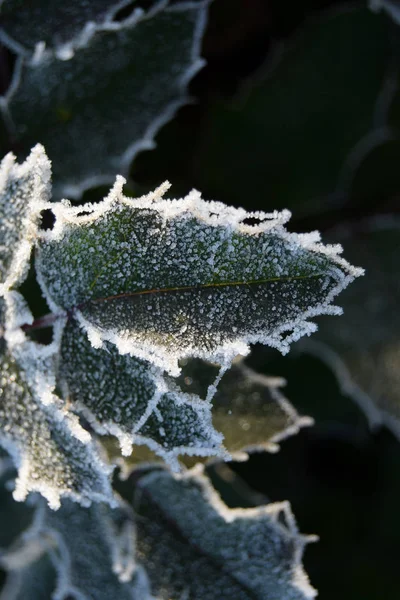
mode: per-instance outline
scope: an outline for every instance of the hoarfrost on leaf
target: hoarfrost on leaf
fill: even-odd
[[[356,225],[344,225],[330,233],[331,237],[342,241],[351,260],[358,261],[366,267],[367,276],[345,291],[343,297],[344,315],[332,329],[327,322],[321,322],[319,332],[310,340],[303,341],[300,346],[302,350],[314,353],[332,367],[344,392],[348,394],[365,410],[372,426],[384,423],[400,438],[400,323],[398,309],[400,298],[400,273],[398,259],[400,251],[400,219],[394,216],[383,216],[377,219],[369,219]]]
[[[64,3],[57,0],[32,0],[24,6],[17,0],[2,0],[0,3],[1,9],[2,25],[0,29],[0,36],[4,43],[10,45],[17,53],[28,54],[34,51],[38,44],[43,44],[47,47],[55,47],[61,54],[64,46],[84,30],[89,31],[95,23],[100,24],[111,21],[114,14],[123,7],[132,4],[131,0],[115,1],[113,5],[109,0],[96,0],[96,2],[88,2],[84,0],[75,0]]]
[[[300,416],[283,394],[282,389],[286,382],[282,378],[266,376],[256,372],[244,364],[243,358],[238,357],[222,377],[216,388],[212,390],[214,381],[218,380],[219,366],[193,359],[181,363],[182,373],[175,381],[184,392],[197,394],[202,398],[209,396],[211,387],[213,414],[213,422],[215,429],[223,434],[225,447],[231,453],[235,453],[235,457],[246,456],[243,450],[262,449],[274,452],[278,448],[277,444],[283,439],[298,432],[301,427],[312,425],[313,421],[310,417]]]
[[[22,149],[29,148],[40,138],[52,158],[55,181],[55,196],[78,198],[89,187],[111,183],[116,172],[128,173],[132,161],[139,151],[152,148],[155,134],[189,98],[186,91],[188,82],[203,65],[200,55],[200,47],[207,14],[208,2],[187,2],[170,6],[164,1],[155,3],[150,12],[136,11],[123,22],[93,24],[57,50],[41,49],[29,60],[19,59],[10,88],[0,104],[9,134]]]
[[[251,600],[273,598],[289,600],[301,600],[315,597],[316,592],[310,585],[301,565],[303,550],[310,538],[299,534],[288,503],[271,504],[251,509],[229,509],[223,503],[199,468],[175,477],[165,470],[154,468],[146,472],[138,470],[132,477],[134,484],[134,508],[137,513],[137,558],[145,567],[151,583],[153,594],[160,600],[172,598],[184,598],[188,600]]]
[[[192,394],[178,393],[170,389],[161,371],[147,362],[128,355],[121,355],[115,346],[106,341],[103,348],[93,348],[83,330],[72,317],[63,332],[58,378],[59,384],[67,401],[86,417],[99,434],[113,434],[118,438],[124,455],[131,454],[133,444],[145,444],[172,464],[176,464],[178,454],[224,455],[221,445],[222,436],[213,429],[211,418],[211,405]]]
[[[27,273],[32,245],[36,240],[41,211],[48,207],[51,193],[51,170],[50,163],[42,146],[37,145],[31,152],[26,161],[21,164],[15,163],[15,158],[11,153],[5,156],[0,165],[0,293],[2,294],[12,286],[22,282]]]
[[[287,353],[291,342],[317,329],[309,318],[322,314],[341,314],[340,308],[331,304],[334,297],[362,272],[340,258],[341,247],[321,245],[318,234],[299,235],[287,232],[284,226],[291,213],[250,213],[214,202],[205,202],[195,190],[181,200],[163,200],[168,183],[140,199],[129,199],[121,193],[124,180],[120,177],[103,203],[73,208],[64,202],[53,205],[56,221],[53,231],[44,232],[40,241],[37,267],[39,282],[51,308],[73,310],[95,348],[107,341],[114,343],[119,351],[151,362],[175,376],[180,372],[178,360],[193,356],[221,363],[225,368],[237,354],[246,354],[250,343],[261,342]],[[249,217],[258,219],[257,225],[248,225],[244,220]]]
[[[22,330],[6,330],[4,337],[0,338],[1,349],[0,362],[0,445],[11,454],[18,469],[18,476],[13,498],[23,501],[29,492],[38,491],[47,499],[51,508],[58,508],[61,495],[67,495],[80,502],[87,504],[94,500],[113,502],[111,486],[109,480],[110,468],[103,463],[89,435],[79,424],[75,417],[66,413],[53,393],[55,383],[54,358],[49,351],[52,347],[42,346],[26,339]],[[7,304],[11,307],[18,293],[6,293],[5,299],[0,299],[3,315],[16,310],[7,311]]]
[[[35,512],[23,505],[30,518],[30,524],[22,534],[14,539],[13,544],[0,554],[0,564],[7,574],[6,584],[0,600],[43,600],[50,597],[59,599],[72,598],[79,600],[119,598],[128,600],[150,600],[147,578],[143,570],[136,562],[134,526],[131,509],[120,501],[118,508],[110,509],[109,505],[97,504],[85,508],[65,498],[58,512],[50,510],[38,496],[32,498]]]

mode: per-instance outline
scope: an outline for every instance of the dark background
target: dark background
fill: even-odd
[[[289,228],[298,231],[317,229],[323,233],[340,224],[385,214],[400,213],[400,93],[396,92],[400,62],[400,26],[383,13],[372,13],[365,3],[320,0],[214,0],[202,51],[208,65],[190,83],[193,104],[182,108],[174,119],[159,131],[156,150],[139,154],[131,168],[131,192],[140,195],[169,178],[176,198],[196,186],[205,197],[253,210],[291,209],[293,217]],[[363,414],[350,398],[342,395],[333,373],[319,360],[292,351],[286,358],[256,346],[248,362],[261,373],[284,376],[288,382],[285,393],[301,414],[314,416],[316,425],[283,442],[279,454],[255,453],[247,462],[230,465],[246,483],[272,501],[289,500],[301,531],[320,535],[320,541],[307,548],[303,565],[322,600],[394,600],[400,596],[399,557],[400,527],[400,444],[386,428],[371,432]],[[2,91],[8,86],[13,63],[12,52],[1,50],[0,71]],[[239,501],[215,476],[226,501],[234,505]],[[88,191],[82,200],[101,198],[105,188]]]
[[[318,228],[322,233],[343,222],[356,223],[367,216],[400,213],[400,143],[397,139],[396,102],[384,117],[384,86],[398,79],[400,29],[387,15],[370,13],[364,3],[319,1],[245,0],[215,0],[203,48],[208,64],[190,85],[197,104],[181,109],[176,119],[162,129],[157,137],[158,149],[138,155],[132,170],[133,179],[146,190],[168,178],[176,196],[197,187],[206,199],[216,199],[252,210],[288,207],[293,213],[291,228],[299,232]],[[256,453],[245,463],[236,463],[231,467],[252,487],[274,501],[289,499],[301,531],[320,535],[320,541],[307,547],[304,565],[322,600],[391,600],[400,597],[399,556],[400,526],[400,444],[386,428],[371,433],[364,415],[351,399],[342,395],[333,373],[317,359],[291,352],[287,357],[256,347],[250,359],[251,365],[264,373],[283,376],[289,381],[285,393],[300,413],[314,416],[316,425],[283,442],[279,454]],[[383,130],[348,171],[346,185],[341,185],[339,174],[350,158],[353,147],[372,130]],[[330,26],[336,13],[346,15],[336,27]],[[226,500],[234,504],[239,502],[221,485]]]

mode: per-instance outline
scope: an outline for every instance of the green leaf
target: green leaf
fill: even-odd
[[[342,241],[350,258],[360,262],[366,267],[366,277],[360,280],[343,294],[344,315],[333,329],[323,320],[314,339],[301,343],[300,349],[315,353],[333,368],[344,391],[357,401],[366,412],[373,426],[384,422],[399,436],[400,432],[400,323],[398,315],[398,307],[400,300],[400,272],[397,258],[400,251],[400,220],[396,217],[383,217],[372,219],[334,231],[331,235]]]
[[[171,118],[179,107],[188,101],[186,90],[188,81],[204,65],[199,56],[208,3],[183,3],[169,7],[165,2],[159,2],[147,13],[135,11],[126,21],[91,26],[57,52],[41,48],[31,60],[19,60],[11,86],[0,104],[11,137],[20,148],[29,149],[38,139],[43,142],[51,156],[56,183],[55,193],[59,196],[79,197],[85,189],[113,181],[115,172],[128,173],[131,162],[139,151],[153,147],[153,138],[158,129]]]
[[[63,3],[58,0],[45,1],[41,0],[30,0],[28,4],[22,0],[3,0],[1,6],[1,19],[0,38],[17,52],[28,54],[34,51],[37,44],[41,42],[48,47],[55,47],[62,52],[63,45],[82,32],[85,28],[92,28],[94,23],[101,24],[112,21],[113,15],[123,6],[133,3],[128,0],[116,2],[112,6],[109,0],[96,0],[96,2],[88,2],[81,0],[72,0],[67,3]]]
[[[310,585],[301,565],[302,554],[308,538],[299,534],[288,503],[271,504],[252,509],[230,509],[225,506],[199,468],[179,476],[173,476],[165,470],[155,469],[142,473],[136,472],[134,507],[137,514],[137,558],[144,564],[150,580],[153,594],[160,600],[168,600],[172,598],[184,598],[188,600],[232,600],[263,600],[267,598],[297,600],[315,597],[315,591]]]
[[[50,163],[42,146],[37,145],[31,152],[27,160],[21,164],[15,163],[15,158],[11,153],[5,156],[0,165],[0,291],[1,295],[12,286],[21,282],[25,277],[27,273],[31,248],[37,236],[38,224],[41,211],[48,207],[51,193],[51,170]]]
[[[248,82],[235,102],[229,103],[219,100],[210,105],[202,127],[204,141],[199,142],[199,150],[194,160],[196,171],[193,175],[194,182],[210,195],[238,206],[242,206],[244,198],[251,197],[254,208],[289,208],[296,211],[296,216],[325,211],[342,200],[337,193],[343,167],[349,154],[373,128],[376,106],[387,71],[387,59],[390,51],[386,17],[373,14],[365,7],[357,6],[331,10],[317,18],[309,19],[290,45],[276,52],[276,59],[267,64],[264,78],[257,82]]]
[[[6,295],[5,301],[1,299],[3,314],[8,327],[5,332],[5,338],[0,338],[1,349],[0,360],[0,445],[10,453],[18,469],[18,476],[13,498],[20,501],[24,500],[29,492],[38,491],[46,498],[52,508],[58,508],[61,495],[67,495],[86,505],[93,500],[101,500],[113,503],[112,492],[109,480],[110,468],[103,463],[87,432],[83,430],[74,416],[66,413],[53,393],[55,382],[55,346],[42,346],[28,340],[20,329],[11,329],[12,314],[17,313],[13,299],[18,296],[16,292]]]
[[[98,600],[116,598],[123,600],[150,600],[147,578],[142,568],[135,562],[135,547],[132,515],[122,506],[112,511],[109,506],[98,504],[85,508],[65,499],[59,511],[52,511],[39,500],[33,523],[10,551],[1,557],[1,564],[9,572],[4,594],[9,593],[4,598],[43,600],[50,598],[76,598],[80,600]]]
[[[48,303],[54,312],[63,309],[74,312],[95,348],[107,341],[114,343],[121,354],[128,354],[151,362],[175,375],[179,374],[178,360],[193,356],[221,363],[225,369],[237,354],[247,354],[249,344],[259,341],[287,352],[292,341],[315,330],[315,325],[308,319],[321,314],[341,314],[340,308],[332,305],[333,298],[363,271],[352,267],[339,256],[340,248],[320,245],[318,234],[300,235],[288,233],[283,224],[289,219],[290,213],[247,213],[242,209],[233,209],[216,202],[206,203],[195,190],[182,200],[163,200],[162,195],[167,185],[140,199],[125,198],[122,193],[123,178],[119,179],[103,203],[72,208],[65,203],[54,204],[55,228],[41,235],[37,264],[38,278]],[[257,220],[255,225],[246,224],[248,217]]]
[[[260,374],[246,366],[242,360],[235,360],[232,366],[222,377],[212,398],[213,412],[213,423],[216,430],[224,435],[224,445],[230,453],[237,453],[244,450],[261,449],[276,451],[278,442],[285,438],[298,432],[301,427],[312,425],[314,421],[308,417],[301,417],[282,393],[282,387],[287,383],[283,379]],[[182,373],[177,381],[180,387],[184,391],[198,394],[201,398],[206,398],[219,374],[219,367],[194,359],[182,366]]]
[[[81,327],[71,318],[63,333],[59,366],[59,383],[69,404],[86,417],[98,433],[115,435],[119,441],[123,454],[128,455],[132,452],[132,444],[148,446],[176,468],[179,454],[225,456],[221,443],[221,436],[214,430],[211,420],[211,405],[192,394],[178,393],[169,388],[162,372],[149,363],[127,355],[121,355],[115,346],[106,342],[103,349],[93,348]]]

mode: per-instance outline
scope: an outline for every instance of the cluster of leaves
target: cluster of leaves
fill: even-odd
[[[219,416],[215,422],[251,416],[257,421],[262,442],[272,442],[304,423],[280,396],[278,384],[255,375],[239,362],[230,370],[234,357],[248,352],[248,343],[260,341],[287,353],[289,343],[316,328],[309,318],[319,314],[339,314],[332,298],[361,272],[339,256],[340,248],[319,244],[318,236],[290,234],[284,228],[288,213],[251,213],[202,200],[196,191],[180,201],[163,199],[167,184],[146,196],[135,200],[124,196],[121,176],[103,202],[74,207],[66,201],[51,204],[50,164],[42,147],[37,145],[22,166],[9,154],[1,163],[2,257],[2,401],[0,413],[1,442],[19,467],[13,498],[23,501],[29,492],[40,492],[59,514],[53,527],[62,534],[61,516],[74,510],[68,502],[61,507],[61,497],[65,496],[86,506],[94,501],[107,503],[114,511],[119,504],[110,482],[111,469],[93,433],[117,436],[123,455],[131,454],[133,444],[146,444],[177,470],[179,454],[228,457],[230,448],[223,445],[223,435],[213,425],[211,412],[214,395]],[[160,527],[154,523],[149,504],[151,529],[144,531],[143,560],[160,597],[169,597],[171,586],[185,586],[175,572],[157,578],[159,563],[153,543],[160,538]],[[52,313],[35,321],[19,288],[27,274],[32,246],[36,247],[36,275]],[[298,573],[298,547],[288,562],[279,566],[275,586],[293,587],[293,597],[312,597],[312,593]],[[187,498],[188,533],[198,529],[192,514],[205,526],[198,503],[217,503],[195,474],[186,476],[204,491]],[[163,474],[167,492],[155,502],[177,510],[175,495],[185,497],[182,491],[173,489],[183,479]],[[45,346],[29,338],[29,332],[53,324],[53,342]],[[243,574],[238,585],[261,591],[274,584]],[[38,228],[42,210],[51,210],[56,218],[53,229],[45,231]],[[240,525],[241,533],[231,533],[237,544],[243,544],[242,535],[249,539],[249,525]],[[184,528],[185,512],[181,506],[173,519]],[[92,434],[81,426],[79,415],[91,425]],[[23,574],[17,573],[15,581],[24,589]],[[220,507],[222,522],[231,520]],[[245,220],[252,217],[257,223],[249,226]],[[250,436],[246,444],[261,442]],[[161,494],[157,474],[155,490]],[[237,561],[237,546],[231,559]],[[221,590],[227,588],[221,577]],[[289,569],[283,580],[282,570]]]
[[[179,200],[168,199],[168,182],[135,200],[124,194],[121,176],[102,202],[74,205],[60,197],[78,198],[92,186],[109,183],[117,171],[127,176],[133,159],[139,151],[153,148],[156,133],[188,99],[187,83],[203,64],[200,51],[209,2],[152,2],[147,9],[125,0],[110,7],[108,2],[33,3],[29,11],[21,11],[17,0],[2,0],[0,38],[17,57],[10,85],[0,100],[0,148],[25,153],[40,139],[52,158],[54,186],[52,190],[50,163],[42,146],[36,146],[21,165],[8,153],[0,167],[0,294],[1,350],[0,443],[11,456],[18,471],[13,492],[14,501],[8,495],[14,475],[8,459],[1,459],[3,505],[22,529],[5,528],[0,537],[0,564],[7,573],[2,598],[188,598],[311,598],[315,595],[300,564],[308,538],[299,534],[287,502],[244,510],[229,510],[215,493],[202,466],[186,471],[181,457],[246,458],[252,448],[274,450],[281,439],[313,421],[298,414],[282,394],[283,381],[255,373],[242,361],[252,343],[260,342],[286,353],[292,343],[315,331],[314,316],[342,314],[333,299],[362,272],[340,257],[341,247],[321,244],[318,233],[298,235],[286,231],[290,212],[248,212],[205,200],[194,190]],[[219,101],[210,105],[204,132],[213,139],[209,146],[199,143],[196,168],[188,173],[219,197],[229,197],[238,205],[249,192],[255,198],[273,194],[279,209],[296,192],[300,214],[320,211],[322,197],[330,208],[343,203],[343,190],[372,147],[387,141],[388,100],[382,96],[387,47],[384,18],[364,9],[351,8],[305,26],[294,50],[286,50],[272,76],[258,83],[239,110]],[[332,232],[332,242],[349,239],[350,260],[371,268],[376,277],[377,297],[370,295],[370,282],[345,292],[346,316],[297,347],[323,357],[336,371],[346,391],[365,407],[373,423],[399,418],[398,335],[394,327],[366,330],[360,307],[367,294],[370,319],[396,315],[397,263],[376,269],[380,244],[398,246],[398,224],[390,218]],[[303,64],[313,64],[310,86],[320,71],[329,90],[344,79],[358,91],[367,85],[365,61],[374,84],[360,105],[321,92],[310,105]],[[259,171],[230,185],[232,169],[240,169],[254,153],[261,125],[274,148],[265,173],[265,157]],[[33,251],[37,280],[51,313],[32,316],[30,297],[23,294]],[[329,158],[318,150],[327,135],[325,117],[332,109],[341,114],[345,101],[349,127],[329,130]],[[326,73],[333,39],[349,44],[351,59]],[[139,445],[166,461],[168,468],[151,465],[131,470]],[[299,165],[299,148],[312,117],[314,154]],[[369,58],[352,46],[353,31],[366,40],[375,35],[378,42]],[[111,480],[116,461],[128,479],[123,502]],[[303,119],[289,120],[300,89],[307,89]],[[117,438],[122,456],[134,458],[110,460],[110,436]],[[36,336],[42,327],[52,327],[52,342],[44,346]],[[53,228],[41,229],[43,210],[54,217]],[[251,121],[262,104],[265,123]],[[229,128],[239,136],[235,148],[226,132]],[[382,308],[382,289],[394,285]],[[284,141],[279,113],[292,142]],[[368,257],[364,251],[366,234],[371,241]],[[284,178],[288,167],[299,177]]]

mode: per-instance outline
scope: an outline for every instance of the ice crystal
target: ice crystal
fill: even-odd
[[[73,598],[79,600],[119,598],[123,600],[150,600],[147,578],[141,566],[136,563],[135,552],[135,537],[132,513],[129,508],[121,503],[117,509],[111,509],[106,505],[98,504],[85,508],[67,500],[63,500],[61,508],[57,511],[51,511],[41,499],[35,498],[36,511],[30,525],[0,557],[0,564],[7,573],[6,585],[0,599],[35,600]]]
[[[132,160],[139,151],[153,147],[155,134],[174,114],[179,107],[188,101],[187,83],[204,64],[200,56],[200,46],[205,24],[208,2],[186,2],[170,6],[163,0],[156,3],[150,12],[136,11],[127,19],[121,22],[92,23],[63,45],[51,50],[39,46],[31,60],[18,60],[12,83],[5,97],[0,98],[0,108],[10,135],[23,148],[27,149],[39,139],[43,142],[52,158],[56,195],[78,198],[86,188],[113,181],[115,172],[128,173]],[[97,3],[87,3],[90,11],[97,12]],[[29,16],[28,6],[20,11]],[[32,22],[28,27],[33,31]]]
[[[36,239],[41,210],[47,207],[51,192],[51,176],[50,163],[42,146],[36,145],[27,160],[21,164],[15,163],[15,157],[11,154],[6,155],[0,165],[0,294],[20,282],[26,274],[32,245]]]
[[[151,582],[153,594],[160,600],[172,598],[184,598],[188,600],[232,600],[250,600],[270,598],[284,598],[288,600],[301,600],[315,597],[315,592],[310,585],[301,565],[301,557],[308,538],[299,534],[288,503],[272,504],[252,509],[228,509],[198,469],[180,476],[173,476],[165,470],[153,469],[150,473],[139,475],[135,486],[134,507],[137,513],[137,557],[145,566]]]
[[[0,37],[18,53],[27,54],[34,51],[38,44],[43,44],[47,47],[55,47],[62,56],[66,44],[83,31],[89,31],[96,24],[110,23],[115,13],[126,5],[130,4],[132,0],[124,0],[112,3],[108,0],[96,0],[96,2],[89,2],[85,0],[74,0],[64,4],[58,0],[38,0],[30,1],[28,5],[22,7],[18,0],[2,0],[1,7],[2,25],[0,29]]]
[[[332,304],[333,298],[362,271],[351,266],[339,256],[341,247],[320,245],[318,234],[300,235],[288,233],[284,226],[291,213],[249,213],[214,202],[205,202],[195,190],[182,200],[165,200],[162,196],[169,185],[165,184],[153,193],[138,199],[126,198],[122,192],[123,179],[119,177],[108,197],[100,204],[73,208],[64,202],[53,206],[57,219],[53,230],[43,234],[39,250],[38,277],[49,304],[55,310],[75,310],[94,347],[100,347],[106,340],[114,343],[121,354],[128,354],[151,362],[175,375],[179,374],[178,359],[195,356],[228,365],[237,354],[247,354],[249,343],[261,342],[287,352],[291,342],[317,329],[308,318],[322,314],[340,314],[341,310]],[[250,216],[259,220],[257,225],[247,225],[244,220]]]
[[[118,438],[124,454],[130,454],[133,444],[145,444],[174,465],[179,454],[224,455],[221,446],[221,437],[213,428],[211,420],[211,405],[192,394],[178,393],[170,389],[161,371],[149,363],[128,355],[121,355],[115,346],[105,341],[104,348],[93,348],[82,328],[72,318],[67,325],[62,337],[59,382],[65,398],[88,419],[100,434],[112,434]]]
[[[238,457],[246,455],[242,451],[261,448],[275,452],[279,441],[298,432],[301,427],[313,424],[312,418],[300,416],[283,394],[282,389],[286,382],[281,378],[262,375],[245,365],[239,356],[218,383],[220,369],[218,366],[195,359],[183,362],[181,375],[175,381],[183,391],[197,394],[204,399],[211,396],[213,409],[213,421],[215,429],[224,435],[224,445],[228,451]],[[216,387],[214,381],[218,382]]]

